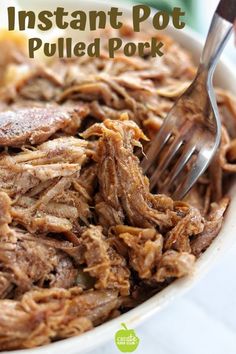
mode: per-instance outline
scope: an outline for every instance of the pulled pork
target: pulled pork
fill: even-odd
[[[6,33],[0,39],[0,48],[4,49],[0,65],[0,285],[0,350],[30,348],[80,334],[130,309],[159,291],[176,279],[192,273],[196,260],[210,245],[220,230],[229,201],[226,195],[232,173],[236,172],[236,99],[229,93],[217,88],[217,99],[222,121],[222,138],[221,145],[212,164],[183,201],[176,201],[165,195],[155,194],[150,191],[149,181],[140,168],[140,159],[161,126],[163,120],[175,101],[190,83],[196,71],[189,54],[168,37],[161,36],[165,49],[165,56],[151,59],[148,50],[144,57],[125,57],[121,52],[111,61],[105,44],[100,58],[73,58],[69,60],[55,59],[46,64],[31,62],[26,58],[23,41],[16,37],[6,37]],[[148,33],[134,33],[128,24],[118,31],[124,41],[148,40],[154,34]],[[102,33],[102,39],[111,34],[108,30]]]
[[[2,350],[6,349],[27,348],[46,344],[56,339],[65,338],[80,334],[105,321],[120,304],[116,292],[108,291],[89,291],[83,292],[80,287],[75,287],[68,290],[58,288],[39,290],[32,290],[24,294],[20,300],[15,300],[5,299],[0,302],[0,310],[1,314],[0,329],[1,333],[0,338],[0,345]]]
[[[38,108],[16,109],[18,110],[0,112],[0,119],[1,123],[0,130],[0,145],[5,146],[21,146],[29,143],[29,144],[33,145],[41,143],[45,141],[51,136],[59,130],[65,130],[69,125],[72,134],[72,126],[74,126],[74,133],[76,133],[82,119],[87,113],[83,108],[71,110],[58,107],[48,106],[46,107]]]

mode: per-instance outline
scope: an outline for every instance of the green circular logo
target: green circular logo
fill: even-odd
[[[115,342],[117,347],[120,351],[124,353],[128,352],[132,352],[136,350],[139,344],[139,339],[133,329],[128,329],[126,325],[123,323],[120,325],[124,328],[122,329],[117,331],[115,335]]]

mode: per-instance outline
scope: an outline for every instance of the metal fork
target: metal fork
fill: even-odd
[[[145,174],[150,175],[150,188],[153,189],[156,185],[158,193],[163,193],[171,195],[175,199],[182,199],[206,169],[211,161],[219,145],[221,136],[221,124],[212,83],[213,74],[220,56],[233,30],[233,24],[236,18],[236,0],[221,0],[214,14],[200,61],[198,71],[194,80],[190,86],[185,92],[177,101],[165,120],[161,128],[142,161],[141,165]],[[153,167],[157,162],[157,168]],[[174,192],[170,191],[174,188]]]

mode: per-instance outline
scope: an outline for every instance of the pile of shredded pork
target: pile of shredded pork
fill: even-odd
[[[0,275],[0,350],[6,350],[33,347],[80,334],[136,306],[171,283],[175,279],[190,274],[193,270],[196,259],[206,250],[220,230],[229,201],[226,195],[231,176],[236,170],[236,100],[227,92],[217,89],[217,98],[223,126],[221,146],[211,166],[183,201],[175,201],[164,195],[150,193],[148,177],[144,176],[140,167],[140,161],[151,139],[155,136],[173,103],[194,78],[195,70],[190,55],[170,38],[162,36],[161,40],[165,42],[165,55],[160,58],[151,58],[148,51],[143,58],[137,57],[128,58],[120,54],[114,60],[109,58],[105,45],[101,58],[55,59],[44,64],[27,59],[24,40],[15,34],[0,37]],[[149,38],[151,34],[134,34],[129,26],[124,26],[118,35],[129,41]],[[112,34],[108,32],[103,33],[104,37]]]

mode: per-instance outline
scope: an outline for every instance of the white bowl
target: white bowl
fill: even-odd
[[[134,328],[155,313],[162,310],[163,307],[169,304],[172,300],[192,287],[203,275],[207,273],[210,267],[214,265],[219,258],[235,243],[236,221],[235,215],[236,211],[236,184],[230,189],[231,203],[226,214],[223,226],[218,236],[208,249],[200,258],[196,264],[194,273],[190,276],[177,280],[160,292],[142,304],[117,318],[101,325],[79,336],[59,341],[39,348],[16,351],[11,351],[11,354],[65,354],[74,354],[85,353],[93,349],[97,348],[103,343],[113,338],[116,332],[120,327],[120,322],[125,322],[127,327]],[[129,15],[131,6],[123,5],[120,6],[111,2],[108,4],[102,1],[88,0],[82,4],[74,0],[50,0],[50,4],[47,0],[41,0],[37,7],[37,1],[30,3],[30,8],[34,7],[34,10],[41,9],[52,9],[58,6],[66,7],[66,9],[71,10],[80,9],[85,10],[106,10],[112,6],[118,6],[122,10],[125,15]],[[197,65],[202,47],[202,42],[197,34],[190,29],[178,30],[169,27],[166,33],[171,35],[174,39],[191,52]],[[227,61],[222,60],[218,66],[215,76],[215,83],[222,88],[227,89],[236,94],[236,76],[230,65]],[[27,1],[21,0],[21,3],[27,7]]]

